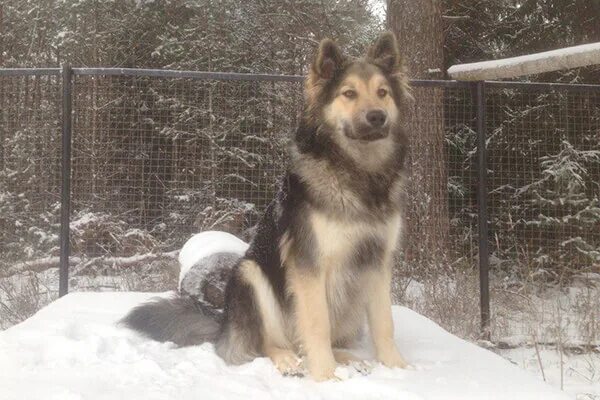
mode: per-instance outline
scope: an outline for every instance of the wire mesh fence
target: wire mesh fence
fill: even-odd
[[[14,324],[35,311],[53,295],[52,290],[40,284],[34,272],[19,275],[18,279],[14,274],[25,269],[37,272],[42,271],[51,280],[58,281],[57,269],[48,270],[48,261],[55,266],[57,265],[47,258],[58,250],[60,211],[60,159],[61,155],[60,110],[60,80],[57,74],[39,75],[0,76],[0,277],[7,278],[0,280],[0,325]],[[20,305],[19,309],[7,308],[4,301],[8,298]]]
[[[589,272],[598,267],[600,243],[600,185],[600,90],[582,91],[567,86],[556,88],[542,86],[524,87],[511,87],[495,84],[488,91],[488,139],[490,191],[489,195],[494,261],[504,268],[516,268],[519,274],[547,274],[546,279],[568,279],[573,272]]]
[[[34,229],[40,220],[56,228],[58,220],[57,207],[60,203],[60,159],[61,155],[59,122],[60,118],[60,82],[56,76],[30,76],[0,77],[0,155],[0,183],[2,199],[0,214],[0,226],[13,229],[0,229],[0,240],[3,256],[15,260],[23,259],[29,256],[44,254],[38,252],[38,248],[50,243],[56,239],[58,231],[42,231]]]
[[[489,83],[486,102],[487,118],[488,177],[489,181],[488,206],[490,214],[490,250],[496,290],[492,297],[492,308],[500,311],[496,316],[503,326],[497,326],[496,338],[503,331],[508,343],[525,342],[559,343],[567,333],[572,345],[592,348],[599,342],[600,298],[599,286],[600,256],[600,88],[571,85],[529,85]]]
[[[75,80],[73,155],[73,192],[74,216],[95,213],[110,214],[116,223],[125,222],[130,228],[141,229],[152,234],[152,248],[173,249],[192,233],[204,230],[219,229],[243,236],[245,231],[256,222],[260,212],[271,199],[276,189],[276,178],[282,174],[285,163],[285,142],[296,121],[299,97],[298,82],[228,81],[101,76],[78,76]],[[79,254],[100,256],[119,253],[113,246],[123,246],[109,237],[102,240],[92,240],[76,250]]]
[[[477,209],[476,204],[476,171],[475,158],[469,158],[468,154],[476,156],[476,129],[475,98],[469,86],[458,82],[444,86],[431,85],[427,82],[415,81],[413,87],[414,103],[407,123],[411,146],[409,165],[409,178],[406,190],[410,206],[406,210],[408,222],[406,227],[404,251],[405,268],[411,268],[410,275],[416,275],[426,267],[436,269],[462,262],[469,267],[476,259],[478,250],[468,249],[476,240]]]
[[[227,231],[248,240],[261,213],[273,196],[287,162],[286,145],[302,107],[302,78],[265,76],[92,69],[74,69],[70,236],[72,289],[149,290],[174,289],[177,270],[176,251],[194,233],[210,229]],[[598,272],[600,256],[600,87],[529,85],[496,82],[486,83],[487,185],[490,262],[496,283],[492,285],[493,332],[506,332],[506,316],[519,314],[502,303],[517,281],[538,280],[565,282],[578,274]],[[478,161],[477,104],[475,86],[460,82],[413,82],[415,102],[406,118],[411,144],[405,247],[396,272],[396,301],[426,296],[447,302],[426,304],[420,309],[453,332],[475,331],[479,324],[477,269],[479,248]],[[33,271],[37,280],[32,289],[56,295],[59,254],[61,86],[57,70],[47,76],[0,76],[0,277]],[[457,278],[456,271],[465,272],[465,282]]]

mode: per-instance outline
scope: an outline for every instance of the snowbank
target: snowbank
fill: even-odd
[[[392,370],[377,365],[369,376],[364,376],[347,367],[339,368],[348,378],[340,382],[316,383],[304,378],[282,377],[268,360],[263,357],[243,366],[229,367],[214,353],[211,344],[182,349],[148,340],[114,324],[130,308],[154,295],[138,293],[73,293],[51,304],[26,321],[0,333],[0,398],[4,400],[39,399],[152,399],[320,399],[540,399],[548,400],[568,398],[559,392],[496,355],[451,335],[429,320],[405,308],[395,306],[396,338],[400,349],[415,370]]]

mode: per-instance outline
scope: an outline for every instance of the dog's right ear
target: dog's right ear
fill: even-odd
[[[328,80],[333,78],[337,72],[341,70],[346,60],[340,49],[336,43],[329,39],[323,39],[320,43],[315,59],[312,65],[312,72],[317,78]]]
[[[404,65],[398,49],[398,45],[395,36],[392,32],[388,31],[380,35],[380,36],[368,51],[367,59],[381,67],[385,71],[389,73],[395,73],[399,71],[402,72]]]

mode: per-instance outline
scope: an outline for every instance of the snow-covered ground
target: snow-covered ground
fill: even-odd
[[[523,369],[537,375],[539,379],[544,380],[556,388],[563,387],[565,392],[571,395],[578,400],[600,400],[600,352],[575,352],[568,350],[563,351],[562,361],[560,351],[554,346],[538,346],[538,352],[531,346],[523,346],[512,349],[497,350],[498,354],[514,363]]]
[[[574,279],[567,288],[538,285],[521,286],[517,289],[504,289],[499,279],[493,279],[492,312],[493,351],[555,387],[561,389],[580,400],[600,400],[600,275],[596,274]],[[401,302],[412,309],[430,317],[459,336],[477,342],[479,329],[478,304],[472,300],[478,295],[477,277],[459,275],[448,281],[439,278],[433,282],[421,282],[411,281],[406,286]],[[492,343],[482,342],[483,347]]]
[[[394,398],[402,394],[404,398],[553,398],[562,387],[567,397],[583,400],[600,400],[600,357],[597,334],[600,320],[600,274],[575,279],[568,288],[518,292],[499,286],[495,288],[494,305],[495,341],[509,349],[494,347],[494,351],[526,372],[521,371],[489,352],[459,339],[420,315],[405,308],[395,307],[397,340],[416,369],[408,371],[391,371],[379,366],[366,378],[350,368],[340,368],[337,373],[346,378],[343,383],[317,385],[310,381],[280,377],[267,359],[261,359],[242,367],[228,368],[214,354],[209,344],[194,349],[179,349],[145,340],[114,324],[129,308],[151,296],[139,293],[75,293],[52,304],[29,320],[0,334],[0,399],[35,398],[45,392],[56,398],[102,398],[139,397],[160,399],[179,395],[184,399],[200,392],[207,398],[239,398],[244,392],[258,398]],[[478,331],[477,308],[471,299],[476,297],[476,285],[468,278],[458,276],[429,283],[410,281],[405,285],[401,302],[434,319],[456,334],[476,340],[473,331]],[[204,232],[191,237],[180,253],[180,287],[184,276],[203,281],[207,272],[218,267],[211,257],[217,254],[241,255],[247,247],[246,243],[224,232]],[[102,276],[73,276],[71,283],[74,290],[147,290],[152,287],[160,287],[154,280],[171,282],[164,287],[175,287],[176,276],[154,274]],[[20,296],[32,291],[31,299],[17,300],[27,314],[49,300],[33,294],[45,293],[52,297],[57,293],[57,271],[44,271],[36,276],[31,287],[18,275],[0,280],[0,287],[14,289],[0,293],[0,303],[10,304],[1,296]],[[369,357],[366,340],[360,352]],[[554,392],[546,386],[538,387],[544,380],[554,387]],[[141,286],[139,279],[148,280],[149,276],[157,278]],[[556,349],[560,338],[562,352]],[[33,385],[22,385],[25,380]]]
[[[315,383],[306,378],[282,377],[268,359],[261,358],[245,365],[234,367],[226,366],[214,352],[211,344],[181,349],[142,338],[116,324],[128,309],[153,295],[139,293],[73,293],[51,304],[26,321],[0,333],[0,398],[4,400],[21,399],[155,399],[324,399],[564,399],[573,397],[554,388],[495,354],[453,336],[431,321],[405,308],[394,306],[397,345],[415,369],[409,370],[393,370],[377,365],[368,376],[364,376],[348,367],[340,367],[337,372],[343,379],[338,382]],[[364,344],[358,353],[369,354],[368,346]]]

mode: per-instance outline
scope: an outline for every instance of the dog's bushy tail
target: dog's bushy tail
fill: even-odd
[[[123,325],[157,341],[163,342],[170,341],[179,346],[197,345],[206,342],[215,342],[219,336],[220,326],[219,316],[204,308],[191,297],[177,295],[170,298],[155,298],[134,308],[119,322]]]

